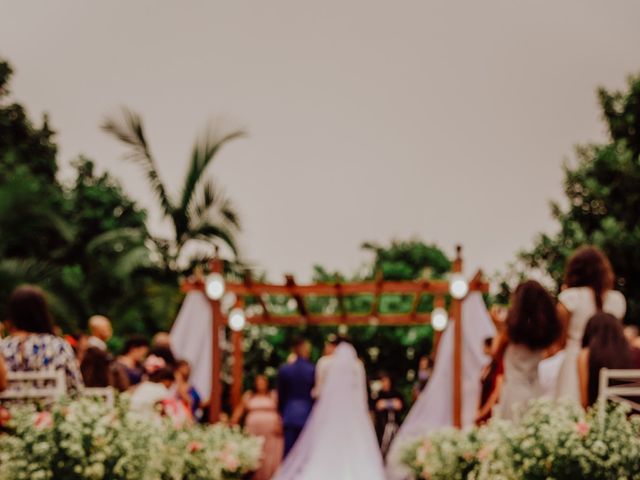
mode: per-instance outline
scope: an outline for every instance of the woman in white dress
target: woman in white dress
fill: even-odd
[[[580,352],[585,328],[590,318],[599,311],[603,311],[612,315],[621,320],[626,312],[626,302],[624,296],[619,292],[613,290],[615,278],[608,258],[597,248],[590,246],[586,246],[578,249],[571,257],[566,268],[563,289],[559,296],[558,313],[565,326],[566,342],[564,359],[560,372],[556,389],[556,398],[580,402],[581,398],[578,368],[578,359]]]
[[[272,480],[384,480],[384,468],[375,433],[368,411],[366,380],[364,368],[351,344],[341,343],[333,354],[324,384],[310,417],[293,449]]]
[[[540,386],[538,372],[545,350],[561,336],[562,327],[557,315],[554,299],[538,282],[530,280],[520,284],[515,290],[507,316],[505,334],[501,340],[504,349],[504,379],[499,402],[493,411],[496,417],[515,421],[526,411],[527,405],[530,401],[540,397],[542,393]]]

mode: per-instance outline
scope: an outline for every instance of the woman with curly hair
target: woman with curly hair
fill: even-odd
[[[544,351],[558,339],[562,331],[562,327],[557,315],[555,301],[545,288],[536,281],[531,280],[521,283],[515,290],[506,319],[506,330],[501,340],[501,344],[504,351],[504,378],[499,403],[495,408],[494,415],[500,418],[513,420],[518,418],[525,412],[528,402],[541,396],[538,373],[539,362],[543,359]]]
[[[565,344],[565,357],[560,372],[556,389],[556,398],[570,400],[581,404],[581,395],[578,371],[578,359],[582,346],[582,341],[586,326],[590,318],[599,312],[609,313],[621,321],[626,312],[626,302],[624,296],[619,292],[614,290],[615,277],[610,262],[604,253],[595,247],[591,246],[584,246],[575,251],[568,262],[565,271],[564,283],[559,297],[558,314],[564,326]]]

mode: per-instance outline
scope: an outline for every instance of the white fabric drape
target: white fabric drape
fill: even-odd
[[[210,304],[204,293],[199,291],[192,291],[187,294],[176,319],[170,332],[171,348],[176,358],[187,360],[191,365],[192,373],[191,382],[201,396],[203,401],[207,401],[210,395],[211,385],[212,339],[212,316]]]
[[[454,335],[453,324],[450,325],[441,338],[431,379],[412,407],[392,445],[388,456],[387,475],[388,480],[402,480],[407,478],[407,473],[399,464],[399,457],[403,445],[415,438],[437,429],[453,425],[453,371]],[[480,293],[471,293],[462,303],[462,322],[463,328],[462,351],[462,418],[463,428],[473,425],[481,390],[480,379],[482,369],[489,360],[483,351],[483,342],[485,338],[494,336],[496,332]]]
[[[365,370],[352,345],[342,343],[332,355],[325,382],[309,419],[300,437],[272,480],[384,480],[384,469],[382,459],[371,420],[368,414],[368,407]]]

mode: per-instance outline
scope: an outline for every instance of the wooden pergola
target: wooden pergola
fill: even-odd
[[[271,284],[254,282],[248,273],[242,282],[224,282],[224,292],[236,295],[236,307],[244,308],[246,297],[254,297],[259,304],[261,313],[247,318],[248,322],[255,325],[288,326],[311,325],[329,326],[334,325],[356,326],[360,325],[401,326],[430,324],[432,314],[418,312],[419,302],[423,295],[434,296],[434,307],[444,308],[446,298],[450,293],[450,280],[385,281],[381,278],[368,282],[344,283],[322,283],[298,285],[292,275],[286,275],[284,284]],[[228,318],[223,311],[220,299],[209,299],[212,313],[212,383],[210,395],[210,422],[215,424],[220,418],[222,403],[222,381],[221,377],[222,353],[220,346],[221,330],[228,325]],[[451,296],[448,315],[454,329],[454,355],[453,398],[454,426],[462,426],[462,336],[461,307],[463,298]],[[234,407],[241,401],[242,393],[244,360],[243,343],[243,331],[231,331],[233,354],[231,403]],[[382,314],[379,310],[381,296],[387,294],[413,295],[412,309],[406,313]],[[337,301],[337,313],[325,314],[310,313],[305,302],[307,296],[335,297]],[[269,296],[288,296],[295,301],[296,313],[291,315],[276,315],[270,311],[264,299]],[[371,312],[354,314],[347,311],[344,304],[345,297],[366,294],[373,296]],[[468,292],[488,292],[489,287],[479,271],[468,283]],[[204,278],[191,278],[183,283],[182,288],[184,292],[196,290],[205,292],[206,287]],[[460,246],[457,246],[451,274],[461,275],[463,264]],[[223,275],[223,263],[217,254],[210,263],[210,273]]]

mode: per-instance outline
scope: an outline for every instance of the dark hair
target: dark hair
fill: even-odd
[[[307,342],[306,338],[305,338],[301,336],[297,336],[292,339],[292,343],[291,344],[293,349],[295,350],[299,348]]]
[[[555,342],[561,334],[561,324],[556,312],[555,302],[545,288],[536,281],[530,280],[522,283],[517,287],[512,298],[512,302],[507,315],[506,323],[509,340],[515,344],[521,344],[533,350],[537,350],[546,348]]]
[[[146,338],[142,336],[136,335],[137,336],[132,336],[127,339],[124,345],[122,353],[125,354],[129,353],[133,349],[141,347],[148,347],[150,344]]]
[[[149,352],[149,356],[154,355],[163,359],[167,365],[173,368],[176,364],[176,360],[170,348],[166,347],[155,347]]]
[[[333,333],[330,333],[326,338],[326,343],[336,346],[340,344],[341,342],[341,338],[337,335]]]
[[[175,373],[173,368],[168,366],[166,367],[160,368],[152,373],[149,374],[149,381],[155,383],[159,383],[163,381],[169,381],[173,382],[175,379]]]
[[[588,401],[590,406],[597,400],[599,385],[599,376],[601,368],[630,368],[632,365],[631,348],[624,334],[622,323],[614,316],[600,311],[590,319],[586,326],[582,342],[583,347],[588,349],[589,355]]]
[[[31,333],[39,333],[54,334],[53,322],[44,293],[40,288],[30,285],[24,285],[16,288],[10,295],[6,309],[6,318],[14,328]]]
[[[603,309],[603,298],[605,293],[614,287],[615,277],[609,260],[605,254],[599,249],[593,246],[584,246],[577,249],[570,258],[566,266],[564,276],[564,282],[567,287],[590,287],[594,292],[596,305],[598,310]]]

